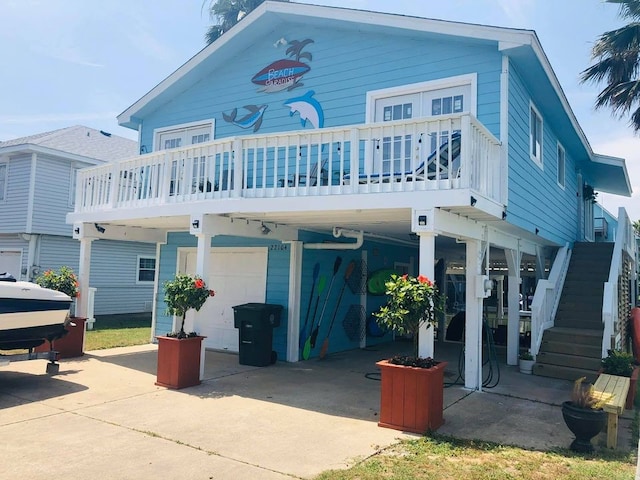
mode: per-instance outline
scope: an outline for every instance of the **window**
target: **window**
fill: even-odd
[[[69,201],[69,206],[74,207],[75,205],[76,188],[77,184],[77,178],[78,168],[71,166],[70,178]]]
[[[543,125],[542,118],[539,113],[533,105],[530,106],[530,158],[542,168],[543,162],[542,150],[543,142]]]
[[[0,201],[4,201],[6,199],[7,171],[7,164],[5,163],[0,163]]]
[[[557,149],[557,182],[560,187],[565,188],[565,150],[562,145],[558,144]]]
[[[214,119],[188,123],[155,129],[153,142],[155,150],[163,150],[184,147],[194,144],[208,142],[214,137]]]
[[[150,283],[154,282],[155,276],[156,261],[155,257],[148,257],[138,256],[137,275],[137,283]]]

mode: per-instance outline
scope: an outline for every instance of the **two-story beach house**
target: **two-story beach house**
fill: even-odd
[[[460,23],[348,9],[267,1],[212,44],[202,50],[117,117],[121,125],[138,130],[140,155],[79,171],[74,212],[67,217],[80,244],[82,262],[90,262],[96,222],[117,238],[157,243],[158,266],[153,326],[157,335],[176,329],[175,319],[165,314],[162,283],[179,271],[201,275],[217,293],[200,312],[191,315],[189,327],[206,336],[205,347],[238,351],[238,331],[234,327],[232,307],[249,301],[283,305],[282,323],[274,332],[274,347],[280,359],[292,362],[302,359],[300,339],[319,326],[318,343],[329,336],[331,352],[367,346],[381,340],[367,328],[369,316],[383,303],[384,278],[390,271],[426,274],[446,293],[451,311],[465,310],[465,384],[480,389],[483,301],[497,289],[503,291],[497,303],[505,315],[508,364],[517,364],[520,336],[520,293],[531,294],[531,349],[541,358],[547,331],[588,331],[599,341],[596,354],[620,338],[620,314],[630,305],[619,285],[629,284],[628,220],[623,209],[609,225],[618,241],[605,260],[606,279],[593,281],[600,295],[597,324],[554,326],[573,247],[595,240],[593,191],[627,195],[632,193],[624,159],[594,154],[533,31]],[[434,330],[424,328],[419,336],[422,356],[434,355]],[[444,318],[437,334],[440,340],[447,324]]]
[[[82,168],[103,165],[107,162],[129,158],[138,153],[137,142],[84,126],[73,126],[57,130],[0,142],[0,273],[6,272],[18,279],[33,281],[38,275],[49,269],[57,269],[65,264],[77,272],[80,266],[78,241],[72,238],[71,228],[65,221],[65,216],[74,209],[76,173]],[[94,303],[93,312],[98,315],[105,314],[134,313],[151,311],[155,270],[155,244],[121,241],[97,241],[91,263],[95,271],[89,281],[82,282],[93,287],[91,299]],[[92,223],[92,228],[100,235],[101,225]]]

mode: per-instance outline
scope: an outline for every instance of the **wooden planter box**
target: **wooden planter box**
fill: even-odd
[[[78,357],[84,355],[84,340],[86,325],[86,318],[80,317],[71,317],[70,320],[76,326],[68,325],[64,328],[69,332],[63,337],[53,341],[53,350],[58,351],[58,359]],[[51,348],[50,343],[46,340],[43,344],[35,348],[35,352],[48,352]]]
[[[163,336],[157,337],[158,343],[157,378],[155,384],[161,386],[173,389],[180,389],[201,384],[200,373],[201,344],[205,336],[199,336],[182,339]]]
[[[428,369],[390,364],[386,359],[375,364],[381,369],[381,394],[379,426],[404,431],[422,434],[428,431],[435,431],[444,423],[443,414],[443,404],[444,372],[447,362],[441,362],[436,366]]]

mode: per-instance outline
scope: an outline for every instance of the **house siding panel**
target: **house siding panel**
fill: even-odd
[[[534,233],[537,227],[540,236],[561,245],[567,242],[573,242],[578,238],[577,207],[576,193],[577,189],[576,164],[572,151],[566,150],[566,184],[563,190],[557,183],[557,142],[563,143],[562,138],[554,131],[553,126],[545,117],[542,99],[532,98],[525,85],[519,72],[512,65],[510,69],[509,86],[509,187],[508,222]],[[529,154],[529,110],[530,100],[543,116],[543,165],[542,169],[531,160]]]
[[[31,166],[31,155],[17,155],[10,158],[7,164],[7,187],[5,200],[0,202],[0,233],[5,233],[26,232],[26,227],[29,190],[29,182]]]
[[[34,210],[32,228],[34,232],[53,235],[71,235],[71,225],[65,224],[65,217],[67,213],[73,210],[69,203],[71,183],[71,165],[69,160],[57,159],[39,155],[36,164],[36,176],[34,198]]]
[[[266,94],[257,91],[259,87],[251,82],[253,75],[272,62],[286,57],[285,48],[275,49],[270,39],[234,56],[234,61],[208,75],[204,75],[202,80],[145,118],[142,131],[142,143],[149,152],[154,129],[161,127],[210,118],[216,118],[216,138],[252,133],[252,129],[244,130],[223,120],[222,115],[238,107],[238,119],[246,113],[242,105],[267,105],[260,133],[266,133],[301,129],[299,114],[292,117],[283,102],[313,90],[324,111],[325,127],[365,122],[366,92],[373,90],[478,72],[479,119],[495,134],[499,134],[499,102],[501,58],[495,46],[477,44],[470,42],[449,42],[417,40],[409,37],[382,37],[367,33],[358,33],[336,30],[331,32],[300,25],[286,25],[277,33],[288,38],[298,39],[311,38],[315,42],[305,47],[314,57],[309,63],[311,70],[301,79],[305,86],[293,90]]]
[[[133,242],[107,241],[93,241],[92,246],[92,255],[90,281],[90,286],[97,288],[95,299],[94,315],[134,313],[144,312],[152,297],[153,285],[136,284],[137,256],[142,255],[155,257],[155,245]],[[80,245],[78,241],[68,237],[47,235],[41,237],[39,266],[42,271],[49,269],[58,269],[64,265],[69,266],[77,273],[79,269],[78,261]]]

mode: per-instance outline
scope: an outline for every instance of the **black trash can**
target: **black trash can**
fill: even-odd
[[[234,326],[239,329],[239,363],[243,365],[260,366],[267,366],[274,363],[277,359],[276,352],[272,350],[273,328],[280,326],[280,319],[283,308],[281,305],[260,303],[248,303],[234,306]]]

